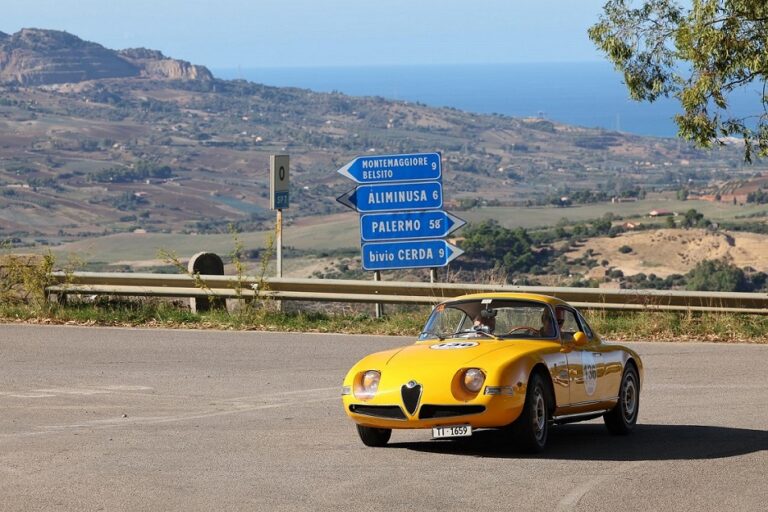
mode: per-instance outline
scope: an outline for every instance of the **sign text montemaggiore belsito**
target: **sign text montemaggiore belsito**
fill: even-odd
[[[366,156],[356,158],[337,171],[344,176],[360,184],[375,183],[387,183],[403,181],[407,182],[424,181],[441,181],[442,170],[440,153],[426,153],[421,154],[381,156]]]

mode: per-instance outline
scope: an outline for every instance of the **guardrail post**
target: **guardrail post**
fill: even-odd
[[[46,290],[45,294],[46,302],[51,302],[56,304],[62,306],[66,305],[68,301],[68,297],[67,293],[63,292],[52,293]]]
[[[224,275],[224,265],[222,259],[214,253],[208,252],[201,252],[193,255],[188,264],[188,272],[194,275]],[[190,308],[193,313],[204,312],[213,309],[226,309],[226,299],[211,297],[190,297]]]

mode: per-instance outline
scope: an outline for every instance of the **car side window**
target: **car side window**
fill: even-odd
[[[593,340],[594,338],[593,332],[582,315],[578,312],[578,318],[580,325],[581,323],[582,330],[586,335],[589,340]]]
[[[557,317],[563,319],[562,324],[560,324],[561,337],[564,342],[573,342],[574,334],[580,330],[578,322],[574,311],[563,308],[558,308]]]

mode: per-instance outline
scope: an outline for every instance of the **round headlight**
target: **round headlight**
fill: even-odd
[[[367,394],[374,394],[377,390],[381,375],[379,371],[373,370],[368,370],[362,375],[361,382],[361,387],[363,392]]]
[[[469,391],[473,393],[479,392],[483,385],[485,379],[485,375],[481,369],[475,368],[471,368],[464,371],[463,383],[465,388]]]

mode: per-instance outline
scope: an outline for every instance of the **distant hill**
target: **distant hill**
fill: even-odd
[[[89,80],[115,78],[142,77],[159,79],[212,80],[213,76],[205,67],[193,65],[184,61],[166,58],[161,52],[142,49],[131,49],[119,51],[110,50],[96,43],[86,41],[62,31],[26,28],[12,35],[0,33],[0,83],[24,85],[40,85],[64,83],[75,83]]]
[[[286,223],[304,221],[303,217],[344,213],[357,218],[334,200],[354,185],[334,171],[358,155],[439,151],[442,155],[446,208],[454,210],[496,205],[503,206],[549,205],[597,199],[586,192],[600,191],[600,198],[643,195],[647,192],[705,185],[714,180],[739,179],[761,169],[740,167],[743,148],[728,146],[709,153],[695,150],[680,141],[561,124],[546,119],[485,115],[377,97],[358,97],[293,88],[272,87],[245,81],[216,79],[206,68],[170,58],[148,48],[113,51],[61,31],[26,29],[12,35],[0,34],[0,239],[53,243],[133,231],[172,233],[226,233],[231,222],[241,230],[270,229],[275,216],[269,209],[268,167],[270,154],[291,154],[291,207],[286,213]]]

